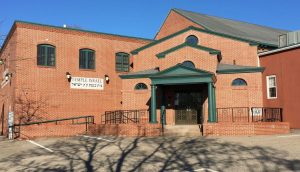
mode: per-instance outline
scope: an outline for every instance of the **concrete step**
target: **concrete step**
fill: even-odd
[[[164,129],[164,135],[167,136],[202,136],[201,127],[201,125],[166,125]]]
[[[0,136],[0,141],[3,141],[8,139],[4,136]]]

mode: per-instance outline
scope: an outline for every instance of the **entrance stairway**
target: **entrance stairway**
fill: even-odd
[[[165,125],[164,128],[164,136],[202,136],[201,127],[201,125]]]
[[[0,141],[3,141],[8,139],[4,136],[1,136],[0,134]]]

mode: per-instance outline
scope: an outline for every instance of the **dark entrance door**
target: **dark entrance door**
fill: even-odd
[[[202,97],[200,92],[179,92],[175,93],[175,101],[174,103],[175,107],[175,124],[201,124],[202,122]]]

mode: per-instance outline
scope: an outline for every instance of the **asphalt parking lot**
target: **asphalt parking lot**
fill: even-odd
[[[5,140],[0,142],[0,171],[207,171],[211,172],[222,171],[292,171],[300,171],[300,132],[295,132],[287,135],[265,136],[241,137],[162,137],[128,138],[100,136],[96,137],[79,136],[68,138],[42,138],[33,140],[11,141]]]

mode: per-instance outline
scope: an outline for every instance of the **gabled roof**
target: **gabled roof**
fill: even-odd
[[[181,34],[191,30],[209,34],[218,36],[230,39],[248,43],[255,46],[257,45],[270,47],[275,48],[277,48],[277,44],[270,44],[253,40],[243,38],[226,34],[216,32],[192,26],[190,26],[186,28],[172,34],[162,38],[158,40],[156,40],[150,43],[136,49],[130,52],[134,55],[137,54],[141,51],[145,49],[149,48],[160,43],[170,39]]]
[[[269,27],[243,22],[217,17],[207,15],[193,12],[179,9],[174,9],[172,10],[188,19],[193,22],[202,26],[206,29],[212,31],[242,38],[253,40],[264,43],[277,45],[278,40],[278,36],[284,34],[288,32],[287,30],[277,29]]]
[[[265,68],[264,67],[248,66],[237,65],[227,64],[219,63],[217,67],[217,71],[215,71],[219,74],[224,74],[241,73],[250,73],[259,72],[263,72]]]
[[[152,78],[171,77],[178,77],[197,76],[213,76],[214,74],[214,73],[207,71],[199,69],[187,67],[180,63],[176,65],[168,68],[164,70],[160,71],[159,70],[158,68],[135,72],[130,73],[121,75],[119,76],[123,79],[127,79],[146,78]]]
[[[173,52],[179,49],[186,47],[190,47],[205,51],[209,52],[211,54],[215,54],[213,55],[220,54],[221,54],[221,51],[210,48],[204,46],[196,45],[190,45],[186,43],[182,43],[184,44],[181,44],[165,51],[160,53],[156,55],[159,58],[163,58],[168,54]]]
[[[178,64],[176,65],[171,67],[155,74],[148,77],[151,79],[151,83],[155,85],[158,84],[172,85],[173,84],[189,84],[204,83],[215,82],[216,80],[214,73],[207,71],[199,69],[187,67],[182,64]]]
[[[155,73],[155,74],[150,76],[150,78],[156,77],[160,77],[173,76],[171,77],[179,76],[183,77],[184,76],[193,75],[210,76],[215,75],[211,72],[199,69],[187,67],[180,63],[176,65],[159,72]]]
[[[292,45],[289,46],[283,47],[277,49],[264,52],[258,54],[259,58],[260,57],[273,54],[282,52],[287,51],[298,48],[300,48],[300,43]]]
[[[120,78],[125,79],[141,78],[146,78],[150,76],[159,72],[159,69],[157,68],[153,69],[150,69],[141,71],[133,72],[126,74],[120,75]]]

